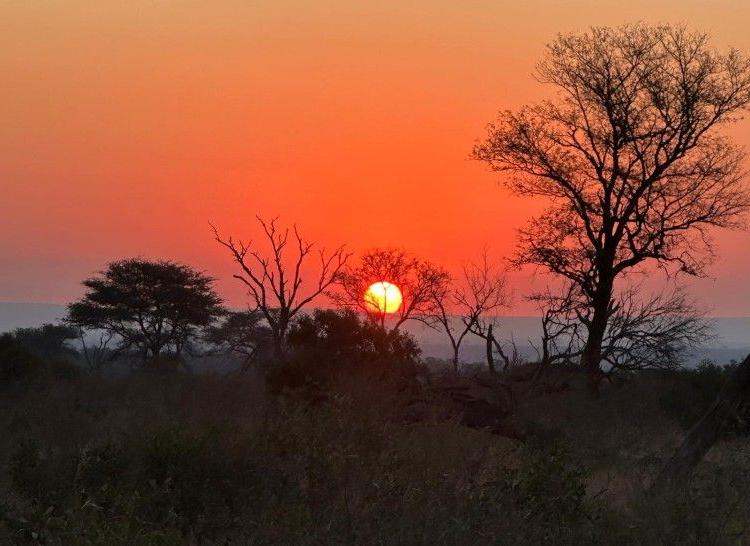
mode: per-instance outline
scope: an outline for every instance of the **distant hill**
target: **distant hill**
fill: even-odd
[[[690,358],[691,364],[707,358],[723,363],[735,359],[740,359],[750,352],[750,317],[721,317],[713,319],[719,338],[716,342],[697,351]],[[0,302],[0,333],[22,327],[38,326],[46,322],[55,322],[64,316],[67,310],[63,304]],[[500,318],[500,325],[496,332],[498,338],[508,340],[512,336],[524,356],[533,357],[534,353],[527,340],[538,340],[540,333],[539,317],[509,316]],[[450,347],[442,333],[431,329],[424,325],[416,323],[406,327],[418,340],[425,356],[444,358],[450,357]],[[484,357],[484,346],[480,339],[472,337],[467,339],[462,349],[462,357],[466,362],[482,361]]]

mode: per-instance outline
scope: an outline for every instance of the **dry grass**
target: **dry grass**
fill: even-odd
[[[744,437],[722,442],[700,468],[688,495],[673,499],[645,499],[643,489],[682,434],[678,423],[660,407],[660,396],[677,378],[649,373],[607,388],[598,399],[587,395],[584,379],[571,375],[566,390],[518,397],[512,420],[527,433],[523,443],[461,425],[454,405],[444,397],[417,384],[362,374],[347,376],[316,396],[266,396],[263,382],[250,378],[139,374],[125,379],[107,380],[86,377],[70,382],[57,382],[0,399],[0,489],[2,496],[0,539],[21,543],[74,544],[360,544],[588,544],[742,544],[749,539],[743,523],[748,520],[750,449]],[[560,371],[544,380],[559,383],[567,377]]]

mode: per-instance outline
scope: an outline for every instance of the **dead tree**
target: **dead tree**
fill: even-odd
[[[454,371],[458,371],[460,348],[467,335],[471,334],[479,336],[486,340],[488,349],[488,367],[494,372],[494,362],[492,358],[492,351],[496,346],[507,363],[507,358],[492,334],[492,330],[483,328],[483,321],[489,316],[501,309],[509,307],[510,301],[505,273],[491,265],[485,251],[480,262],[467,265],[463,268],[462,277],[459,281],[460,285],[452,288],[447,285],[439,285],[433,295],[436,321],[445,332],[451,344],[452,350],[452,363]]]
[[[618,279],[639,266],[658,264],[673,272],[700,276],[713,255],[709,233],[712,228],[735,228],[742,225],[742,216],[750,207],[750,198],[743,180],[743,151],[719,130],[735,121],[750,102],[750,62],[735,50],[722,54],[710,47],[708,36],[679,27],[638,24],[612,28],[594,28],[583,34],[558,36],[538,67],[538,78],[559,91],[558,98],[512,112],[502,112],[485,140],[474,148],[474,157],[489,164],[494,171],[510,174],[503,182],[516,194],[549,200],[550,207],[520,232],[520,246],[514,264],[539,266],[577,286],[589,310],[581,361],[595,389],[601,377],[602,348]]]
[[[276,218],[269,221],[257,217],[267,242],[267,252],[260,251],[251,241],[246,243],[231,237],[225,239],[220,236],[216,228],[212,226],[216,242],[227,248],[242,272],[233,276],[245,284],[254,307],[263,315],[272,334],[274,359],[280,360],[284,359],[286,337],[291,322],[303,308],[327,290],[336,279],[350,256],[342,246],[327,254],[324,249],[318,252],[319,261],[316,279],[309,287],[303,287],[303,271],[312,255],[314,245],[303,238],[295,226],[291,229],[278,227]],[[287,253],[290,241],[295,249]]]
[[[446,294],[450,275],[443,269],[429,262],[420,260],[399,249],[375,249],[363,255],[357,266],[349,267],[342,270],[337,277],[338,290],[331,294],[332,299],[341,307],[355,309],[363,313],[371,320],[386,330],[388,313],[373,306],[365,297],[366,291],[372,284],[385,281],[396,285],[402,293],[402,303],[398,310],[391,314],[394,320],[389,330],[396,331],[407,321],[412,320],[434,327],[438,313],[436,309],[436,294]]]
[[[671,487],[685,487],[694,468],[708,452],[718,439],[727,422],[736,416],[741,404],[746,403],[750,395],[750,355],[733,370],[713,404],[698,422],[690,430],[680,446],[664,467],[652,486],[651,493],[667,490]]]

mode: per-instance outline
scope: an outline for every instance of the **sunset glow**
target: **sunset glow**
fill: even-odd
[[[384,313],[389,314],[397,312],[400,308],[403,300],[401,291],[396,285],[386,281],[383,281],[372,284],[365,293],[364,298],[366,306],[372,311],[379,313]]]
[[[121,256],[165,257],[190,263],[217,276],[220,294],[234,307],[243,307],[247,295],[211,235],[207,221],[252,240],[263,235],[246,219],[256,214],[298,224],[319,247],[334,248],[343,243],[354,253],[376,246],[399,246],[456,274],[488,244],[502,259],[513,254],[517,229],[546,204],[541,200],[519,199],[508,192],[485,166],[468,159],[473,144],[498,110],[546,99],[553,91],[531,76],[545,46],[557,33],[633,21],[678,21],[713,33],[716,46],[750,50],[750,3],[650,2],[518,2],[514,3],[290,1],[154,3],[143,0],[112,4],[73,1],[3,2],[0,56],[4,81],[0,94],[4,122],[0,132],[2,190],[0,244],[0,300],[64,303],[80,295],[80,279]],[[750,304],[750,286],[742,280],[750,262],[746,232],[716,232],[718,260],[709,278],[695,280],[691,293],[707,298],[715,315],[745,315]],[[514,280],[519,293],[528,293],[548,282],[521,271]],[[729,130],[739,144],[750,145],[747,120]],[[537,308],[519,297],[512,313],[533,315]],[[54,269],[54,283],[45,275]]]

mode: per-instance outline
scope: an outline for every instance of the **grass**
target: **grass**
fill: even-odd
[[[684,376],[646,373],[607,389],[598,400],[586,397],[584,383],[574,376],[568,389],[521,397],[511,417],[524,432],[523,442],[461,425],[455,405],[438,392],[385,377],[357,373],[333,383],[322,397],[296,394],[267,395],[262,381],[252,378],[141,374],[119,379],[84,377],[53,381],[8,393],[0,401],[0,542],[23,544],[706,544],[741,544],[750,540],[744,522],[750,520],[746,498],[750,488],[747,439],[733,436],[720,444],[701,467],[686,497],[649,500],[642,492],[661,461],[681,436],[680,419],[663,399]],[[413,412],[416,398],[421,410]]]

